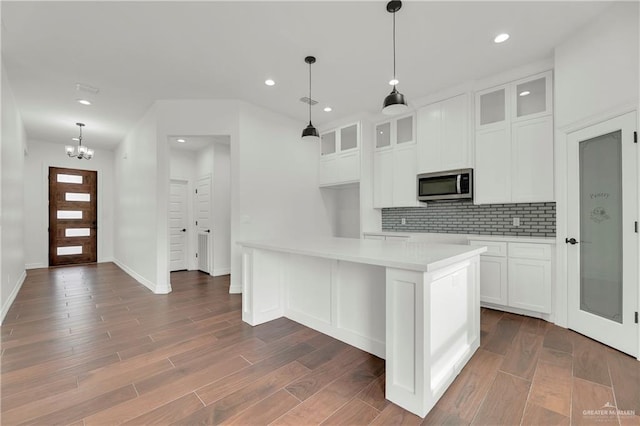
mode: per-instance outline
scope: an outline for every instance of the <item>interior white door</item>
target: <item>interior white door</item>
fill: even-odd
[[[211,189],[211,175],[206,175],[198,179],[196,191],[196,225],[198,237],[197,246],[198,269],[204,272],[211,273],[212,269],[212,246],[212,233],[211,226],[212,222],[211,207],[212,192]]]
[[[169,210],[170,242],[170,270],[174,271],[187,269],[187,201],[187,181],[172,181],[170,185],[170,206]]]
[[[568,227],[567,246],[569,301],[568,319],[570,328],[633,356],[638,357],[638,332],[635,317],[638,307],[638,235],[635,231],[638,201],[637,148],[633,141],[633,133],[636,129],[635,113],[629,113],[569,134],[567,147],[568,197]]]

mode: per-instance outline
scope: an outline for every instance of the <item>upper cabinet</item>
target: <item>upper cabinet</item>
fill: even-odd
[[[418,110],[417,115],[417,173],[423,173],[468,168],[472,167],[469,131],[470,113],[470,98],[468,94],[463,94],[424,107]]]
[[[552,73],[550,71],[486,90],[476,92],[475,180],[475,195],[474,200],[475,204],[496,203],[545,202],[554,200],[553,167],[554,162],[552,100]]]
[[[416,167],[415,116],[412,114],[380,123],[375,126],[374,169],[374,196],[373,202],[375,208],[398,207],[417,206],[416,185]]]
[[[360,180],[360,123],[354,123],[343,127],[322,133],[320,137],[320,156],[318,176],[319,186],[331,186],[357,182]]]

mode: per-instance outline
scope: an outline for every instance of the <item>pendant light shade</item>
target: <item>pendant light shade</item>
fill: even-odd
[[[311,119],[311,108],[312,104],[311,89],[311,65],[316,62],[316,58],[312,56],[305,57],[305,61],[309,66],[309,94],[308,98],[309,110],[309,122],[306,128],[302,132],[301,136],[304,141],[315,142],[319,141],[319,133],[317,129],[313,125]]]
[[[409,109],[404,95],[397,91],[396,85],[394,83],[391,93],[384,99],[382,113],[388,115],[397,115]],[[389,1],[386,7],[387,11],[393,15],[393,78],[394,82],[397,81],[396,76],[396,45],[395,40],[396,36],[395,23],[395,14],[402,6],[402,1]]]

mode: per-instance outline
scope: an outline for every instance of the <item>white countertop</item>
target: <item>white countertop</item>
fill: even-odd
[[[371,240],[348,238],[314,238],[312,239],[293,239],[246,241],[238,242],[241,246],[338,260],[402,269],[431,272],[480,254],[487,250],[486,247],[478,247],[455,244],[438,244],[423,242]]]

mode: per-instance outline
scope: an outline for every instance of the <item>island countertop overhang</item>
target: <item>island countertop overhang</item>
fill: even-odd
[[[327,237],[325,238],[299,238],[238,241],[239,245],[250,248],[271,250],[280,252],[382,266],[392,268],[428,272],[433,272],[448,266],[481,254],[486,251],[487,247],[478,247],[454,244],[439,244],[419,242],[372,240],[349,238]]]

